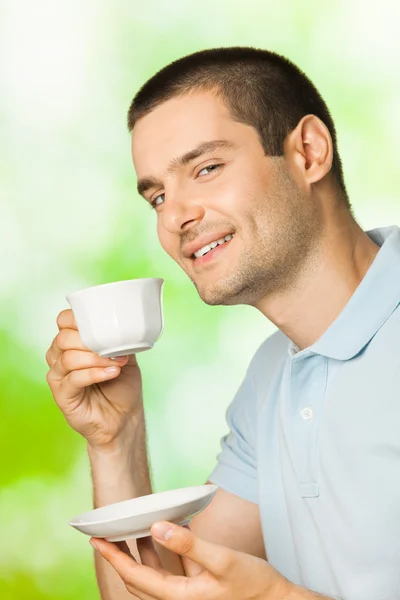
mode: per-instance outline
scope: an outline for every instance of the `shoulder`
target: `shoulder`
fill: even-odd
[[[398,373],[399,372],[400,354],[400,303],[373,337],[360,355],[358,361],[354,361],[355,365],[360,365],[360,368],[367,369],[369,374],[379,372],[387,372],[393,369]]]
[[[244,404],[247,410],[253,410],[257,411],[260,401],[264,398],[274,377],[277,376],[282,369],[288,355],[289,339],[279,330],[263,341],[254,354],[247,369],[246,375],[238,394],[237,400],[238,404]]]
[[[263,379],[267,376],[272,376],[285,360],[287,356],[289,344],[289,338],[279,330],[266,339],[259,347],[255,353],[249,366],[249,371],[253,377],[257,379],[261,376]]]
[[[246,374],[236,394],[228,408],[227,413],[227,419],[231,429],[248,427],[249,429],[255,427],[259,405],[268,390],[271,381],[286,360],[289,342],[288,338],[279,330],[263,341],[254,354],[247,369]]]

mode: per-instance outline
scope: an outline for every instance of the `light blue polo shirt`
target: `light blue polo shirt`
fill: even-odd
[[[266,551],[269,562],[291,581],[324,594],[348,600],[400,600],[400,228],[388,227],[366,232],[381,247],[375,259],[359,286],[340,314],[317,342],[300,352],[280,330],[269,338],[258,349],[249,366],[245,378],[226,413],[230,432],[222,438],[218,464],[208,480],[228,491],[259,505]]]

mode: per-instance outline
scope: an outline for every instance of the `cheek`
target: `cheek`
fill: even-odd
[[[203,197],[205,201],[204,207],[209,213],[213,212],[218,213],[223,217],[230,218],[235,218],[235,213],[241,210],[246,193],[248,194],[249,186],[245,178],[235,177],[234,179],[226,180],[217,183],[219,185],[211,186],[207,190],[207,196],[205,192]]]
[[[160,219],[157,228],[157,233],[160,244],[163,250],[170,256],[175,260],[177,260],[178,256],[179,247],[177,247],[177,242],[176,237],[167,231],[160,225],[161,221]]]
[[[223,202],[223,206],[230,210],[242,210],[247,208],[249,203],[249,199],[259,196],[263,186],[259,174],[251,168],[246,168],[247,165],[243,165],[242,169],[237,169],[233,177],[229,177],[229,181],[224,181],[220,191],[221,191],[221,198]]]

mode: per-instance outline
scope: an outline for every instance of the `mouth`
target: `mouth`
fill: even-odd
[[[234,234],[230,234],[212,243],[196,252],[192,257],[194,267],[200,267],[208,264],[215,261],[219,257],[226,252],[227,247],[230,246],[234,237]]]

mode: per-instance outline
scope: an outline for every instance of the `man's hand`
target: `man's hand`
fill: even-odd
[[[267,562],[259,558],[205,541],[194,534],[190,529],[167,522],[154,523],[151,529],[152,536],[158,543],[181,556],[187,577],[171,575],[163,569],[155,551],[151,551],[148,542],[138,540],[138,549],[143,544],[142,565],[138,564],[132,557],[127,555],[125,544],[114,544],[98,538],[93,538],[89,541],[115,569],[123,580],[128,591],[142,600],[286,600],[321,597],[312,595],[303,596],[299,587],[291,583]]]

